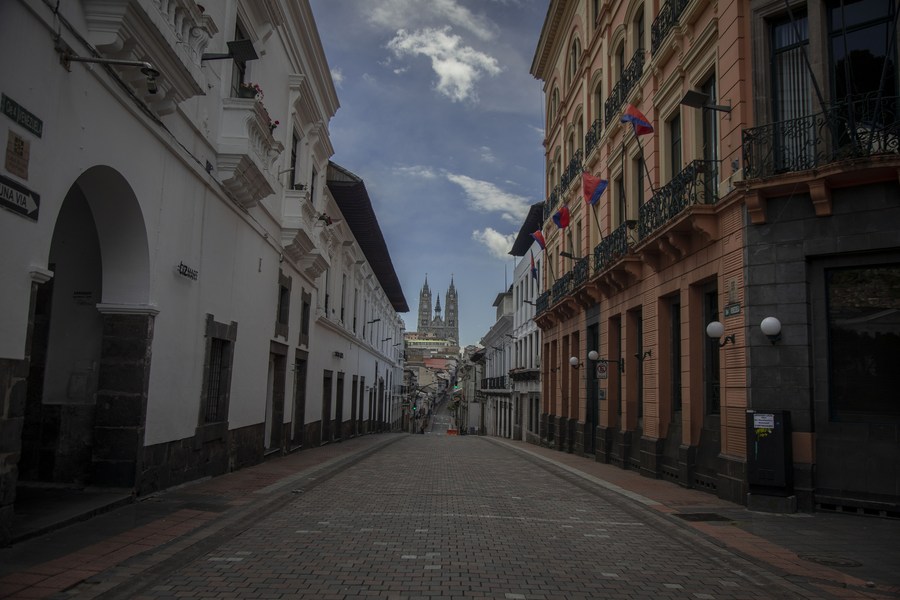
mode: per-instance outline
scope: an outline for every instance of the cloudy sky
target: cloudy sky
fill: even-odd
[[[416,331],[419,293],[426,276],[433,294],[441,296],[441,306],[452,275],[460,300],[460,333],[462,345],[478,343],[495,321],[494,298],[511,283],[514,259],[507,254],[531,204],[542,200],[543,152],[542,86],[529,72],[548,3],[542,0],[310,0],[341,105],[329,128],[335,153],[331,160],[364,179],[411,312],[402,315],[408,331]]]

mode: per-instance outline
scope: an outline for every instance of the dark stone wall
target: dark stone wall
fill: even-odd
[[[750,365],[749,372],[749,408],[759,411],[789,410],[793,431],[815,436],[814,464],[795,463],[793,477],[798,507],[804,511],[816,508],[816,495],[828,496],[835,505],[862,505],[871,500],[900,508],[900,474],[895,467],[900,463],[900,424],[842,422],[830,419],[828,341],[825,328],[823,268],[866,263],[870,261],[900,260],[900,187],[895,181],[832,190],[832,216],[816,217],[808,193],[767,199],[765,224],[747,226],[747,284],[745,288]],[[759,322],[766,316],[777,316],[782,323],[781,341],[772,345],[759,330]]]
[[[24,418],[28,364],[28,360],[14,360],[0,359],[0,545],[4,545],[9,541],[12,522],[18,472]]]
[[[148,314],[103,314],[103,336],[96,407],[94,417],[92,469],[91,484],[118,487],[134,487],[142,469],[145,423],[151,361],[151,345],[153,337],[153,316]]]
[[[143,449],[141,460],[143,466],[137,490],[138,494],[142,495],[205,477],[215,476],[263,462],[264,454],[264,442],[265,424],[261,423],[228,431],[226,422],[212,426],[198,427],[193,437],[148,446]]]

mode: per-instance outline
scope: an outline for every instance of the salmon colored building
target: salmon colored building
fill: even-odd
[[[743,203],[738,188],[742,129],[749,125],[750,71],[747,22],[740,3],[672,0],[661,5],[639,0],[617,2],[551,1],[533,62],[531,74],[544,82],[547,118],[545,139],[547,191],[542,231],[546,241],[545,294],[538,300],[535,319],[543,338],[541,442],[562,450],[593,455],[599,460],[742,502],[745,491],[745,416],[747,408],[746,353],[742,311],[744,282]],[[604,179],[609,185],[593,206],[583,194],[583,172]],[[715,320],[738,332],[727,346],[707,336],[706,326]],[[654,129],[647,135],[621,118],[631,104]],[[568,208],[570,224],[561,229],[552,217]]]
[[[579,0],[552,0],[530,70],[544,85],[546,104],[546,197],[541,231],[546,241],[543,294],[536,303],[535,321],[542,333],[542,406],[540,442],[768,511],[823,510],[900,518],[900,293],[900,107],[897,6],[889,0],[751,1],[668,0],[664,2]],[[584,199],[583,172],[609,182],[595,205]],[[642,115],[641,127],[622,117],[625,113]]]

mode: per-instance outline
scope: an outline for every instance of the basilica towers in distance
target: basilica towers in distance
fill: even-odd
[[[441,339],[451,340],[459,344],[458,305],[458,299],[452,276],[449,288],[445,295],[445,305],[446,311],[442,317],[440,295],[435,301],[432,313],[432,293],[429,287],[426,274],[425,282],[419,296],[419,301],[417,331],[420,335],[426,335]]]

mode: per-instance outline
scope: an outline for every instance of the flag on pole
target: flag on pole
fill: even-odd
[[[608,181],[592,175],[587,172],[583,172],[583,193],[585,202],[594,207],[608,186]]]
[[[653,133],[654,130],[648,119],[635,107],[631,104],[628,104],[624,114],[620,117],[620,122],[632,124],[636,135],[639,136]]]
[[[533,278],[533,279],[537,280],[538,276],[538,273],[534,258],[533,251],[531,253],[531,274]]]
[[[563,206],[562,208],[553,215],[552,219],[558,228],[562,229],[568,227],[570,220],[570,214],[569,210],[567,206]]]
[[[545,249],[545,241],[541,230],[538,230],[531,234],[540,246],[542,250]]]

